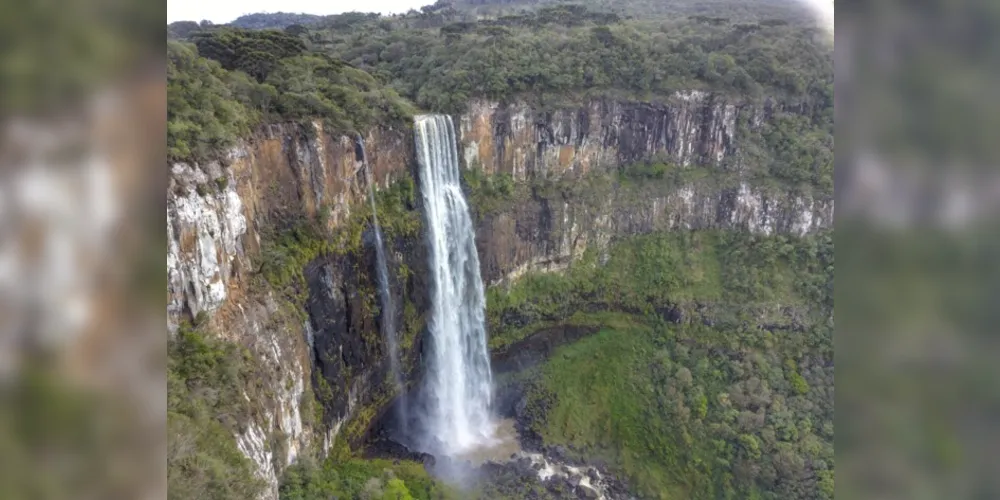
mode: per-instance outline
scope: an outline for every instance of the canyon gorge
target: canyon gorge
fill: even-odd
[[[280,472],[313,445],[327,452],[337,438],[359,441],[373,418],[394,396],[389,353],[380,336],[375,303],[375,234],[366,234],[357,254],[340,254],[337,249],[301,263],[306,284],[305,314],[295,309],[303,297],[288,298],[272,286],[255,283],[274,225],[303,218],[318,219],[332,235],[348,227],[370,201],[369,181],[381,192],[400,182],[420,183],[413,132],[404,128],[374,128],[362,136],[372,175],[367,174],[352,137],[330,134],[319,123],[268,125],[230,151],[226,161],[203,164],[174,163],[168,200],[170,327],[175,332],[184,318],[205,318],[225,339],[249,346],[266,376],[252,398],[256,407],[237,437],[240,450],[253,460],[275,498]],[[741,117],[756,127],[777,107],[772,103],[734,105],[707,95],[683,93],[671,104],[604,102],[548,113],[536,113],[524,103],[471,102],[467,113],[456,117],[461,169],[480,171],[485,177],[508,174],[515,184],[572,179],[584,188],[548,196],[541,191],[509,207],[474,207],[476,241],[482,279],[492,286],[502,286],[527,273],[562,271],[589,248],[604,250],[614,239],[658,231],[720,228],[766,234],[805,234],[832,227],[833,201],[829,194],[783,191],[741,177],[738,161]],[[427,334],[423,322],[431,306],[424,229],[409,232],[386,230],[390,293],[401,305],[392,321],[404,328],[400,357],[407,386],[416,383],[421,348]],[[613,173],[625,165],[664,156],[707,175],[665,187],[587,184],[588,176]],[[318,420],[302,409],[319,383],[331,388]]]
[[[720,5],[720,17],[707,17],[694,5],[657,6],[642,2],[569,4],[445,0],[399,16],[353,13],[323,17],[268,15],[253,18],[271,28],[173,23],[168,48],[168,186],[167,195],[169,488],[180,498],[198,496],[300,500],[335,498],[418,499],[832,498],[833,487],[833,100],[831,46],[810,20],[767,0],[751,5]]]

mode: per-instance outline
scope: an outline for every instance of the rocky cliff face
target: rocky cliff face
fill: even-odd
[[[480,169],[487,174],[508,174],[520,182],[557,182],[561,189],[533,189],[532,195],[497,212],[481,214],[477,233],[484,279],[493,285],[531,271],[561,270],[590,245],[602,250],[614,238],[663,230],[716,228],[802,235],[833,226],[833,197],[766,187],[744,174],[740,149],[747,131],[757,129],[777,112],[812,113],[808,105],[779,103],[769,99],[756,103],[735,102],[725,97],[701,92],[684,92],[661,104],[596,99],[582,106],[542,112],[523,102],[506,104],[475,100],[460,118],[462,157],[467,168]],[[644,180],[624,184],[610,179],[594,182],[582,181],[595,175],[614,173],[621,167],[655,158],[666,159],[698,175],[679,181]]]
[[[203,311],[214,312],[226,301],[231,276],[242,269],[248,270],[260,248],[261,229],[277,227],[299,217],[322,218],[330,230],[342,225],[351,212],[351,207],[365,200],[368,194],[366,177],[357,158],[353,139],[345,136],[329,136],[318,121],[311,127],[292,125],[271,125],[232,151],[226,165],[215,162],[205,165],[174,164],[171,169],[167,216],[168,225],[168,325],[175,330],[177,320],[185,313],[194,316]],[[374,130],[364,138],[376,185],[384,187],[403,176],[408,176],[413,146],[409,130]]]
[[[478,224],[477,241],[484,280],[492,285],[515,279],[527,272],[561,271],[590,247],[603,253],[611,241],[617,238],[660,231],[718,228],[749,231],[764,234],[784,233],[803,235],[833,226],[833,201],[751,187],[745,182],[729,188],[703,182],[674,187],[664,186],[604,185],[587,194],[576,195],[559,193],[525,200],[506,210],[482,215]]]
[[[606,170],[658,156],[666,157],[678,165],[739,168],[738,164],[726,165],[728,160],[735,160],[741,138],[741,125],[754,130],[781,110],[810,115],[813,111],[808,103],[785,103],[769,99],[758,102],[737,101],[722,95],[698,91],[677,92],[664,102],[648,103],[610,99],[593,100],[580,105],[541,110],[526,102],[501,103],[487,100],[472,100],[467,112],[460,116],[460,132],[465,164],[470,168],[479,168],[488,173],[507,173],[518,179],[559,176],[568,172],[581,174],[597,170]]]
[[[378,311],[368,237],[363,237],[360,252],[320,255],[303,266],[304,283],[292,293],[272,288],[259,273],[269,241],[298,219],[318,220],[331,235],[349,225],[352,212],[367,203],[368,186],[352,138],[328,134],[318,125],[272,125],[235,148],[225,162],[202,165],[172,164],[168,197],[168,329],[173,333],[184,318],[202,318],[216,334],[249,348],[268,375],[245,394],[259,409],[236,431],[238,445],[270,485],[266,498],[276,498],[278,479],[284,468],[303,453],[326,453],[337,435],[357,436],[392,395],[384,346],[378,330]],[[472,102],[460,121],[460,152],[467,168],[512,176],[520,192],[497,208],[477,207],[477,240],[484,280],[494,285],[529,272],[560,270],[589,248],[603,249],[615,238],[661,230],[711,228],[804,234],[833,226],[833,200],[826,197],[761,185],[740,174],[741,129],[758,127],[784,106],[773,103],[749,104],[691,91],[660,105],[609,100],[541,112],[524,103]],[[420,234],[388,241],[399,325],[403,328],[402,356],[411,381],[419,359],[427,288],[425,248]],[[376,185],[381,188],[413,174],[413,138],[409,129],[375,129],[363,137]],[[659,156],[703,175],[678,180],[624,183],[607,174],[620,166]],[[322,407],[322,418],[308,404],[315,395]]]
[[[381,323],[387,320],[381,316],[376,289],[374,236],[368,231],[363,258],[324,255],[306,266],[305,274],[310,294],[306,306],[310,320],[310,346],[314,354],[315,377],[322,378],[325,387],[317,393],[326,410],[331,428],[329,438],[339,434],[349,419],[356,418],[344,438],[353,445],[360,444],[371,421],[396,395],[386,345],[381,335]],[[417,369],[425,325],[417,311],[429,311],[426,252],[421,240],[409,238],[388,238],[387,258],[392,299],[397,306],[393,324],[399,327],[400,363],[405,385],[418,379]],[[404,276],[400,269],[410,270]]]
[[[253,417],[237,432],[237,447],[256,463],[259,474],[270,484],[266,498],[277,498],[278,479],[283,469],[301,454],[328,448],[337,432],[369,392],[369,386],[358,383],[332,396],[321,420],[306,412],[304,402],[313,398],[315,346],[345,345],[361,353],[350,364],[372,367],[369,374],[357,370],[358,380],[377,379],[378,363],[372,362],[374,338],[365,343],[355,330],[343,328],[357,297],[349,297],[325,309],[313,306],[306,315],[302,307],[255,275],[261,264],[262,240],[291,221],[304,217],[318,219],[332,231],[344,224],[354,207],[366,202],[368,192],[366,176],[357,158],[353,138],[326,134],[318,122],[312,126],[272,125],[232,150],[227,162],[202,165],[172,164],[168,197],[168,330],[174,333],[183,319],[204,318],[216,334],[250,349],[265,374],[258,388],[249,388],[246,396],[257,407]],[[384,186],[409,173],[412,145],[410,131],[384,129],[371,131],[364,139],[377,186]],[[311,283],[321,274],[321,263],[305,274]],[[337,289],[352,286],[345,276],[336,276]],[[343,374],[330,374],[334,385],[346,384]],[[321,301],[322,290],[312,286],[313,302]]]

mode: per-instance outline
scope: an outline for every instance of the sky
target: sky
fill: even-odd
[[[376,12],[385,14],[406,12],[411,9],[418,9],[423,5],[433,4],[435,0],[365,0],[361,2],[341,0],[213,0],[168,0],[167,11],[167,23],[185,20],[197,21],[208,20],[218,24],[228,23],[242,15],[260,12],[285,12],[327,15],[353,11]]]

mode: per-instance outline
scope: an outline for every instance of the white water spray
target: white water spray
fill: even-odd
[[[492,378],[485,332],[485,300],[474,236],[474,229],[466,201],[460,187],[459,165],[454,126],[450,117],[441,115],[422,115],[415,118],[415,137],[420,168],[421,192],[429,240],[432,306],[429,324],[431,351],[424,391],[426,413],[423,417],[424,432],[421,447],[428,452],[452,455],[491,442],[494,426],[490,412]]]
[[[395,322],[396,318],[396,311],[389,285],[389,279],[382,233],[378,220],[375,198],[375,192],[373,178],[362,138],[358,136],[355,141],[361,153],[369,189],[369,198],[371,203],[373,226],[376,242],[376,271],[381,311],[380,318],[381,332],[388,348],[391,371],[396,392],[401,399],[396,406],[397,410],[397,421],[401,427],[400,431],[405,435],[408,431],[407,427],[408,423],[407,405],[405,389],[402,380],[398,351],[397,330]]]

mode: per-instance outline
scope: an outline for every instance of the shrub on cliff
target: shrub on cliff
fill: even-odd
[[[244,389],[253,385],[251,367],[246,353],[233,344],[211,338],[202,331],[183,325],[168,346],[168,452],[167,459],[168,495],[170,499],[210,498],[240,500],[257,497],[263,490],[264,484],[255,474],[252,463],[236,446],[234,433],[249,411],[243,396]]]
[[[308,221],[301,220],[293,223],[291,227],[265,239],[261,254],[260,274],[279,291],[290,285],[303,282],[302,270],[310,261],[322,254],[332,250],[331,244],[321,236],[321,229]]]
[[[326,500],[330,498],[342,498],[380,500],[446,500],[460,498],[451,489],[429,476],[420,463],[402,461],[350,459],[343,462],[328,458],[321,466],[309,460],[304,460],[289,467],[283,476],[279,490],[280,500]]]
[[[231,145],[239,138],[248,134],[256,115],[234,97],[233,87],[238,78],[222,69],[218,63],[198,56],[196,49],[191,45],[173,41],[167,43],[168,62],[167,71],[168,125],[167,142],[169,159],[176,161],[212,157]]]

